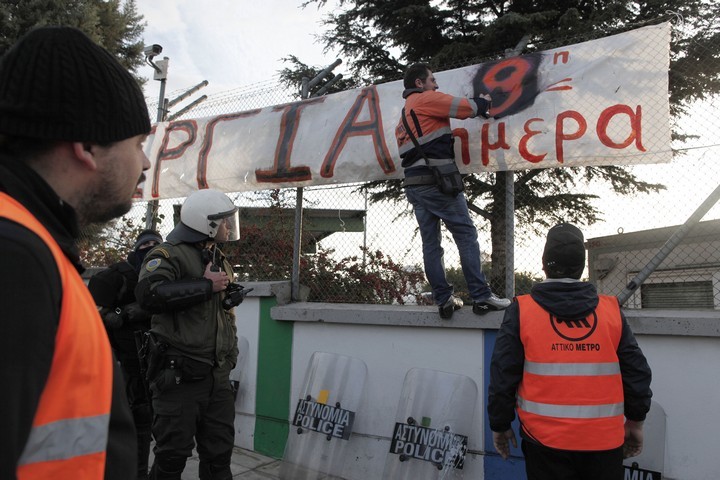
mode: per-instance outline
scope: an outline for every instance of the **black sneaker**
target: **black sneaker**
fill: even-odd
[[[497,297],[495,294],[491,293],[489,297],[482,301],[473,303],[473,313],[479,315],[483,315],[491,311],[497,311],[502,310],[510,306],[511,302],[509,299]]]
[[[462,299],[451,295],[449,299],[442,305],[438,306],[439,314],[442,319],[449,319],[453,316],[454,311],[459,309],[464,306]]]

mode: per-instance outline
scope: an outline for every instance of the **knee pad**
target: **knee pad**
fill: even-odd
[[[156,456],[151,471],[151,478],[154,480],[180,480],[188,457],[173,455],[161,454]]]

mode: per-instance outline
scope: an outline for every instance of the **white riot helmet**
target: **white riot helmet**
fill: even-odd
[[[181,221],[168,236],[169,241],[175,239],[185,242],[198,242],[211,239],[220,242],[235,241],[239,239],[239,210],[225,194],[217,190],[205,189],[194,192],[188,196],[182,206],[180,216]],[[219,238],[218,232],[222,232]]]

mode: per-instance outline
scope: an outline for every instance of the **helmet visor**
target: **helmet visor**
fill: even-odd
[[[239,231],[239,210],[236,206],[233,210],[208,216],[208,220],[210,225],[210,230],[215,232],[213,237],[216,242],[220,243],[239,240],[240,236]]]

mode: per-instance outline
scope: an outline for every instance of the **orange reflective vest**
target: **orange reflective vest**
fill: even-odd
[[[454,159],[454,152],[450,118],[463,119],[475,117],[478,113],[476,104],[467,98],[457,97],[437,91],[428,90],[423,92],[413,93],[406,98],[405,109],[406,119],[416,138],[428,157],[432,159]],[[415,148],[401,118],[395,132],[400,156],[403,157]],[[418,123],[416,124],[411,112],[415,113]],[[422,164],[422,157],[418,155],[417,160]],[[409,167],[414,164],[407,165],[403,167]]]
[[[81,277],[50,234],[29,211],[11,197],[0,192],[0,216],[21,224],[39,236],[47,244],[55,259],[62,285],[61,311],[56,335],[53,359],[46,385],[41,395],[28,440],[18,463],[17,476],[19,480],[38,479],[103,479],[112,395],[113,368],[111,348],[95,304]]]
[[[541,307],[528,295],[518,296],[519,312],[520,338],[525,350],[525,360],[523,378],[518,388],[517,409],[524,431],[544,445],[552,448],[577,451],[608,450],[620,447],[624,441],[624,405],[623,388],[617,351],[622,331],[622,321],[618,302],[615,297],[600,295],[596,311],[580,321],[562,322]]]

